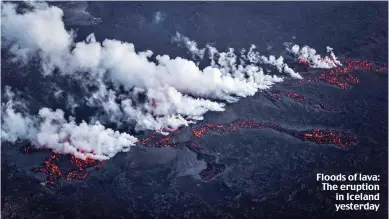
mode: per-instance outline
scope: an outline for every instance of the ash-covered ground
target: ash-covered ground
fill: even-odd
[[[251,97],[243,98],[237,103],[228,104],[224,112],[208,112],[202,122],[179,129],[163,144],[155,143],[162,138],[145,140],[154,133],[147,131],[138,135],[142,141],[126,153],[120,153],[105,162],[98,168],[90,168],[84,180],[59,180],[53,185],[43,184],[48,174],[30,170],[40,166],[52,152],[42,150],[34,153],[21,153],[20,147],[26,143],[13,144],[2,142],[2,218],[9,218],[330,218],[387,218],[388,108],[388,77],[387,73],[388,41],[388,2],[320,2],[310,3],[276,2],[272,3],[256,2],[239,3],[229,2],[196,3],[162,2],[87,2],[89,6],[65,3],[54,3],[64,9],[66,26],[77,30],[77,38],[84,39],[90,32],[94,32],[97,39],[109,38],[133,42],[140,50],[151,49],[156,53],[190,58],[185,49],[172,45],[171,38],[176,31],[188,36],[201,45],[211,42],[216,44],[218,48],[246,48],[253,43],[261,50],[281,55],[284,51],[283,43],[292,41],[301,44],[308,44],[316,48],[333,47],[343,63],[346,59],[365,60],[380,65],[386,65],[386,72],[377,72],[371,69],[353,68],[350,73],[360,80],[345,90],[325,80],[301,81],[287,80]],[[381,174],[379,211],[351,211],[335,212],[334,192],[322,192],[315,173],[338,174]],[[33,104],[36,108],[48,103],[60,108],[67,106],[50,96],[50,88],[45,78],[29,77],[19,71],[37,71],[33,65],[21,68],[8,61],[6,51],[2,51],[2,87],[9,85],[34,95]],[[356,139],[355,144],[343,147],[324,140],[305,137],[315,129],[348,133]],[[234,131],[208,128],[196,137],[196,131],[209,124],[232,124],[240,119],[263,124],[259,129],[256,125],[240,126]],[[317,77],[327,70],[316,69],[305,72],[304,67],[296,65],[304,78]],[[88,116],[92,113],[84,109],[77,109],[78,115]],[[286,97],[276,98],[277,93],[291,92]],[[292,92],[303,96],[304,100],[293,98]],[[320,104],[330,106],[330,110]]]

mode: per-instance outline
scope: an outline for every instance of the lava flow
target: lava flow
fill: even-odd
[[[87,169],[92,167],[99,168],[101,167],[102,163],[101,161],[90,158],[87,158],[84,160],[77,158],[73,155],[67,155],[70,156],[71,163],[75,166],[75,169],[69,172],[66,176],[66,180],[81,179],[85,179],[88,173]]]
[[[142,143],[144,145],[151,147],[169,147],[167,146],[174,147],[175,145],[175,143],[173,141],[172,137],[173,137],[175,133],[176,133],[181,129],[176,129],[166,128],[168,129],[164,129],[159,132],[154,132],[150,135],[146,137],[145,137],[138,142]],[[161,135],[161,131],[162,132],[167,133],[169,134],[167,135]]]
[[[52,185],[58,182],[58,180],[63,179],[70,181],[70,180],[79,179],[77,180],[85,179],[88,173],[88,169],[93,167],[98,168],[102,166],[102,162],[94,159],[88,158],[84,160],[75,157],[74,155],[53,153],[52,155],[45,159],[41,167],[33,168],[32,171],[37,172],[41,172],[47,174],[47,178],[43,183]],[[36,149],[32,146],[26,145],[21,147],[21,151],[24,153],[29,153],[36,152],[40,149]],[[69,171],[64,171],[65,168],[61,168],[61,166],[66,166]],[[66,165],[61,165],[64,163]]]
[[[274,91],[271,93],[267,93],[271,96],[276,99],[280,101],[283,101],[283,97],[288,97],[298,102],[305,103],[307,102],[307,99],[303,96],[297,93],[298,92],[281,91]]]
[[[298,137],[302,140],[305,141],[311,141],[316,143],[317,144],[333,144],[343,148],[352,146],[352,145],[356,144],[356,139],[343,133],[332,130],[328,131],[322,131],[318,129],[314,129],[314,130],[310,132],[300,133]]]
[[[359,83],[359,79],[353,75],[347,70],[349,69],[345,67],[343,68],[338,67],[321,74],[318,79],[320,79],[326,82],[326,83],[335,85],[343,89],[347,89],[349,88],[351,84],[357,84]]]
[[[359,79],[352,74],[350,74],[354,71],[373,72],[382,73],[386,73],[388,70],[387,66],[385,65],[380,66],[375,64],[372,62],[365,60],[345,60],[345,65],[337,67],[330,69],[316,77],[312,77],[308,76],[304,81],[309,82],[319,82],[319,81],[334,85],[343,89],[348,89],[351,85],[359,83]],[[309,71],[309,63],[307,62],[300,61],[297,63],[304,65]],[[301,83],[301,81],[296,81],[297,83]]]
[[[312,131],[298,131],[285,129],[275,124],[264,122],[259,122],[247,120],[238,120],[230,124],[214,124],[206,123],[196,130],[192,128],[193,135],[198,138],[204,135],[210,131],[222,133],[225,132],[235,132],[240,128],[249,129],[269,128],[289,135],[305,141],[310,141],[319,144],[333,144],[343,148],[356,144],[356,139],[344,133],[332,130],[328,131],[324,131],[316,129]],[[47,184],[56,184],[60,179],[69,180],[78,180],[85,179],[88,173],[88,169],[101,167],[103,162],[89,158],[85,160],[76,158],[74,155],[54,153],[43,162],[42,167],[34,168],[33,171],[38,172],[42,172],[48,175],[44,183]],[[204,153],[196,142],[185,142],[184,146],[196,153],[199,159],[203,159],[207,164],[207,168],[200,173],[201,180],[208,181],[225,170],[225,165],[216,162],[215,156]],[[164,147],[168,146],[172,147],[176,146],[172,139],[174,135],[179,130],[176,130],[165,136],[156,132],[138,142],[150,147]],[[24,153],[33,153],[41,150],[28,145],[20,147],[20,151]]]
[[[281,127],[275,124],[269,123],[261,123],[253,121],[247,120],[239,120],[233,123],[224,125],[204,124],[197,130],[192,129],[192,133],[197,137],[200,137],[205,134],[209,131],[223,132],[228,131],[235,132],[239,128],[269,128],[295,137],[301,140],[306,141],[311,141],[317,144],[333,144],[343,148],[356,144],[356,139],[353,137],[345,133],[333,130],[327,131],[322,131],[318,129],[311,131],[301,131],[289,130]]]
[[[48,175],[44,183],[47,184],[55,184],[59,179],[63,177],[63,174],[60,168],[59,163],[59,154],[55,153],[53,153],[50,157],[46,158],[46,159],[42,165],[42,167],[36,168],[33,169],[34,172],[42,172]]]
[[[200,137],[208,132],[208,131],[223,132],[229,131],[230,132],[235,132],[240,128],[270,128],[276,130],[281,130],[281,127],[275,124],[269,123],[259,123],[254,121],[246,120],[238,120],[230,124],[213,124],[207,123],[201,126],[198,130],[192,129],[192,133],[197,137]]]
[[[328,131],[315,129],[310,131],[303,131],[289,130],[272,123],[263,123],[247,120],[238,120],[230,124],[214,124],[206,123],[196,130],[192,128],[193,135],[198,138],[211,131],[222,133],[225,132],[236,132],[239,128],[252,129],[267,128],[290,135],[304,141],[310,141],[319,144],[333,144],[343,148],[349,147],[357,142],[355,138],[347,134],[333,130]],[[68,180],[81,179],[85,179],[90,168],[100,168],[103,162],[89,158],[85,160],[79,159],[72,155],[66,155],[54,153],[43,162],[41,167],[32,169],[33,171],[42,172],[48,174],[45,184],[54,184],[61,179]],[[346,90],[352,84],[358,84],[360,80],[351,74],[352,71],[362,71],[379,72],[383,73],[387,72],[387,66],[378,66],[369,61],[355,60],[345,60],[345,65],[328,70],[318,76],[313,76],[307,75],[304,80],[300,80],[295,83],[308,82],[323,82],[335,85]],[[201,178],[206,181],[223,172],[226,167],[222,164],[216,163],[214,155],[205,154],[195,142],[189,142],[187,148],[197,153],[199,159],[204,159],[207,163],[207,168],[200,173]],[[141,144],[151,147],[174,147],[178,145],[173,140],[173,136],[181,129],[165,129],[139,140]],[[319,105],[322,109],[329,110],[332,108],[322,103],[318,104],[295,92],[288,92],[277,91],[267,94],[271,97],[281,101],[286,97],[301,103],[312,105]],[[37,148],[29,146],[23,146],[19,149],[22,153],[29,154],[45,150],[44,148]],[[309,63],[299,60],[299,64],[304,65],[306,72],[310,70]],[[152,108],[158,107],[154,99],[151,103]],[[168,133],[168,135],[163,135],[160,133]]]

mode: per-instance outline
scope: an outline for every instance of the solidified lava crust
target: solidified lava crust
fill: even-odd
[[[223,164],[219,163],[216,162],[216,157],[213,155],[203,153],[200,149],[200,147],[197,143],[193,142],[187,142],[183,145],[185,146],[189,149],[196,153],[198,159],[203,160],[207,163],[207,165],[206,169],[202,170],[199,175],[200,175],[201,180],[205,181],[206,182],[211,180],[221,173],[223,173],[226,168],[227,167]]]
[[[199,174],[202,180],[207,182],[214,178],[216,176],[222,173],[226,168],[227,167],[223,164],[216,163],[212,163],[208,165],[207,164],[207,168],[201,171],[200,174]]]

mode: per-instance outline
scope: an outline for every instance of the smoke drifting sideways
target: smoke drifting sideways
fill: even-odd
[[[196,42],[191,40],[187,37],[180,34],[176,31],[176,35],[172,39],[172,41],[186,48],[194,59],[203,59],[208,51],[208,57],[211,61],[211,66],[215,67],[219,64],[222,68],[222,70],[232,70],[227,67],[236,65],[237,58],[232,47],[228,52],[220,52],[214,47],[208,44],[205,48],[199,48]],[[316,50],[305,45],[301,49],[299,45],[293,45],[290,43],[285,43],[287,52],[288,50],[299,62],[303,62],[309,64],[313,68],[329,69],[338,67],[343,65],[341,63],[335,55],[331,47],[327,46],[326,49],[329,56],[322,57],[316,53]],[[257,50],[255,52],[256,46],[252,44],[247,53],[245,49],[241,49],[239,60],[242,63],[247,63],[259,65],[260,64],[265,64],[273,66],[277,69],[279,73],[284,73],[289,74],[292,78],[302,79],[302,76],[291,68],[284,62],[284,58],[280,55],[277,59],[273,54],[268,57],[261,55]],[[216,64],[215,60],[217,60],[217,64]]]
[[[2,128],[1,133],[2,139],[13,143],[19,139],[29,140],[34,146],[49,148],[58,153],[71,154],[81,159],[91,158],[99,160],[105,160],[113,157],[116,153],[128,151],[137,141],[136,138],[126,133],[120,133],[111,129],[106,128],[97,122],[96,124],[90,125],[84,121],[77,125],[71,116],[68,122],[64,117],[64,113],[60,108],[55,111],[48,108],[40,108],[38,116],[34,117],[26,113],[26,109],[24,101],[15,99],[15,94],[11,91],[10,87],[5,87],[6,92],[4,96],[8,101],[2,104]],[[14,108],[23,109],[23,112],[16,112]]]
[[[1,15],[2,23],[2,47],[8,50],[11,61],[23,65],[29,64],[34,59],[39,58],[41,71],[46,77],[61,77],[81,82],[86,85],[93,85],[96,89],[90,89],[86,86],[87,94],[82,100],[86,105],[100,109],[105,117],[96,116],[77,125],[73,116],[66,119],[61,109],[54,110],[44,107],[39,111],[38,115],[29,115],[27,102],[18,97],[7,87],[5,96],[8,102],[2,104],[2,141],[30,140],[35,146],[49,148],[58,153],[69,153],[81,159],[91,158],[102,160],[109,159],[119,152],[126,151],[136,144],[137,139],[126,132],[121,133],[105,127],[104,122],[135,125],[135,130],[156,130],[163,134],[166,129],[172,130],[202,120],[205,113],[209,111],[224,111],[226,104],[235,102],[242,98],[251,96],[263,89],[268,89],[274,84],[284,81],[283,77],[265,74],[259,64],[269,64],[275,66],[279,71],[298,79],[303,78],[292,69],[281,58],[259,56],[259,52],[254,52],[255,46],[252,46],[248,52],[235,55],[233,48],[226,52],[220,52],[215,48],[210,46],[202,50],[197,49],[197,45],[192,43],[191,51],[202,57],[207,49],[212,64],[202,69],[195,62],[180,57],[172,58],[168,55],[154,55],[151,50],[136,52],[134,44],[106,38],[102,43],[98,42],[92,32],[84,41],[76,42],[73,30],[66,30],[63,20],[63,12],[60,8],[40,2],[27,2],[29,9],[18,10],[19,5],[15,3],[3,3]],[[177,39],[187,43],[192,41],[180,35]],[[140,94],[145,96],[145,101],[136,101]],[[326,61],[332,61],[329,57]]]
[[[239,69],[234,68],[237,64],[238,58],[233,48],[229,48],[229,52],[220,52],[214,47],[210,45],[207,45],[206,48],[198,48],[197,43],[191,40],[187,37],[180,34],[181,33],[176,32],[176,35],[172,39],[172,41],[187,48],[192,55],[194,59],[196,58],[203,59],[208,50],[208,57],[211,61],[211,67],[221,67],[221,70],[225,72],[230,72],[232,69],[233,73]],[[278,72],[290,74],[291,77],[299,79],[302,79],[302,76],[289,67],[285,62],[284,64],[284,59],[281,55],[277,60],[275,56],[271,55],[268,57],[259,54],[259,52],[255,51],[256,46],[252,44],[247,53],[243,48],[240,53],[239,62],[243,64],[249,63],[249,65],[253,65],[266,64],[274,66],[277,68]]]

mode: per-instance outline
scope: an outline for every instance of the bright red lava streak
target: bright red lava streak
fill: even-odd
[[[239,128],[247,128],[251,129],[264,128],[268,128],[291,135],[304,141],[310,141],[314,142],[318,144],[333,144],[343,148],[356,144],[356,139],[353,137],[345,133],[336,131],[335,130],[323,131],[316,129],[312,131],[301,131],[289,130],[281,127],[275,124],[269,123],[261,123],[253,121],[247,120],[239,120],[233,123],[224,125],[205,124],[201,126],[198,130],[192,129],[192,133],[197,137],[200,137],[210,131],[223,132],[229,131],[234,132]]]

